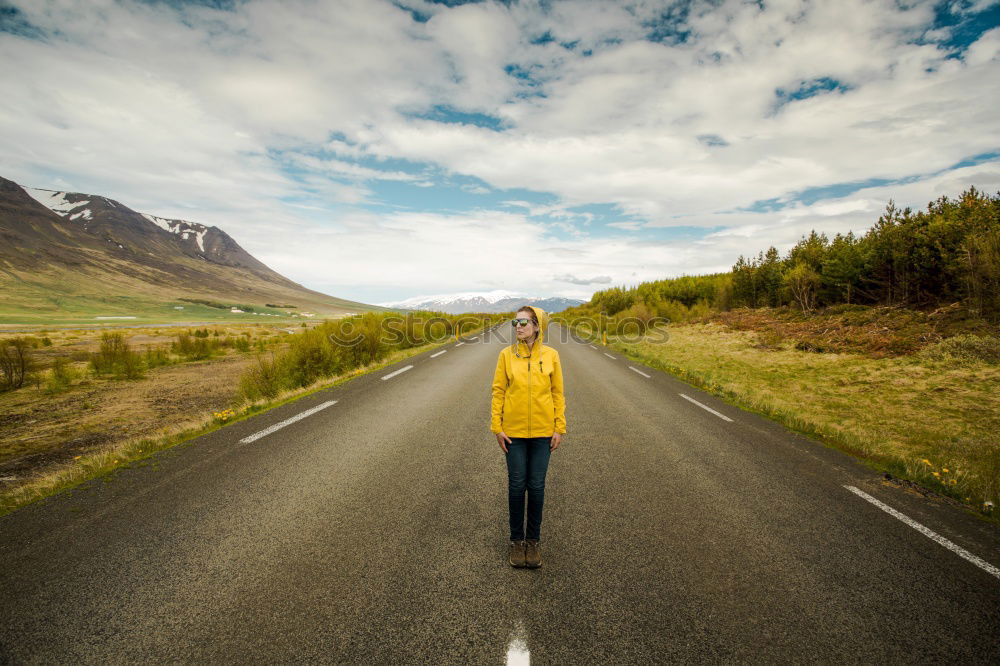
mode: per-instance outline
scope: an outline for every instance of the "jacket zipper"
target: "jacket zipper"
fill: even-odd
[[[531,406],[532,401],[531,384],[530,377],[531,379],[531,370],[530,368],[531,364],[530,355],[529,351],[529,357],[527,361],[528,379],[528,389],[529,411],[529,418],[528,429],[529,433],[528,437],[531,437]]]

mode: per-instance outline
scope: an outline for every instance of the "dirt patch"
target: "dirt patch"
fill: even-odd
[[[8,483],[54,464],[65,462],[78,455],[128,439],[155,435],[159,431],[186,423],[212,418],[212,413],[230,407],[242,372],[253,359],[250,354],[231,353],[226,356],[198,362],[186,363],[149,370],[144,380],[88,380],[59,395],[49,396],[31,387],[0,395],[0,430],[3,439],[0,448],[0,477],[8,477]]]
[[[741,308],[711,314],[702,321],[722,324],[734,330],[756,332],[756,347],[766,350],[788,345],[800,350],[827,353],[853,353],[879,358],[909,355],[949,337],[962,334],[1000,336],[1000,327],[973,317],[956,303],[925,312],[897,307],[879,307],[840,305],[806,314],[791,307],[767,308]]]

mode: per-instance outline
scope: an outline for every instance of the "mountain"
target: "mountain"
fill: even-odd
[[[178,309],[197,310],[195,305],[177,305],[201,300],[223,305],[249,305],[262,312],[268,306],[294,306],[271,308],[271,312],[306,313],[321,316],[385,309],[380,307],[340,299],[305,288],[265,266],[218,227],[139,213],[112,199],[95,195],[28,188],[0,177],[0,300],[0,318],[5,322],[44,321],[46,317],[93,319],[93,314],[122,315],[168,313],[174,318]]]
[[[554,313],[585,302],[581,300],[558,297],[548,297],[528,296],[507,290],[494,290],[486,292],[470,292],[429,296],[420,296],[392,303],[381,303],[382,307],[416,310],[427,310],[458,314],[472,312],[499,313],[513,311],[524,305],[535,305],[550,313]]]

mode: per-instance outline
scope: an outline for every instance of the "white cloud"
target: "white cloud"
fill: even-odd
[[[725,269],[749,247],[788,246],[812,224],[834,231],[869,227],[889,196],[918,207],[941,195],[955,196],[972,183],[989,190],[997,185],[997,162],[939,173],[974,155],[998,151],[1000,87],[985,84],[1000,76],[1000,29],[990,30],[957,59],[927,40],[948,38],[948,31],[930,32],[934,3],[848,0],[836,3],[784,2],[700,4],[672,30],[689,36],[656,43],[642,39],[670,3],[567,0],[562,2],[478,3],[451,8],[418,0],[404,3],[431,18],[423,24],[386,0],[296,1],[250,0],[229,11],[164,3],[27,0],[15,3],[25,19],[49,35],[43,41],[0,32],[6,94],[0,97],[0,174],[27,185],[105,194],[146,212],[221,226],[264,261],[310,287],[400,289],[386,301],[420,291],[461,291],[470,284],[569,294],[553,276],[598,275],[621,281]],[[376,198],[379,181],[418,186],[431,195],[436,173],[475,176],[492,189],[521,188],[554,194],[555,204],[522,203],[522,212],[471,211],[465,216],[404,212],[376,216],[362,208]],[[905,185],[860,190],[846,197],[801,205],[794,195],[810,188],[878,179],[911,180]],[[503,131],[415,118],[435,106],[499,117],[511,125]],[[675,225],[728,227],[703,242],[651,242],[650,228]],[[609,225],[626,240],[594,238],[595,215],[568,210],[585,204],[616,204],[623,217]],[[843,87],[781,105],[775,93],[824,84]],[[509,265],[541,238],[548,240],[530,255],[544,266],[511,275]],[[775,214],[729,212],[772,198],[790,205]],[[991,2],[954,2],[952,10],[970,15]],[[399,158],[431,166],[417,176],[396,166]],[[489,188],[466,185],[463,190],[487,196]],[[506,75],[508,64],[528,78]],[[482,258],[488,247],[499,262]]]

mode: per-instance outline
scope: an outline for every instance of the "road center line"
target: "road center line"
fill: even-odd
[[[941,545],[996,577],[1000,578],[1000,569],[992,565],[947,539],[939,535],[928,528],[857,488],[852,486],[843,486],[848,490],[868,501]]]
[[[391,378],[404,372],[412,368],[412,365],[408,365],[395,371],[381,377],[382,380],[386,380]]]
[[[649,377],[651,376],[641,371],[634,367],[628,365],[629,369],[630,369],[639,374],[647,378],[651,378]]]
[[[250,443],[268,435],[284,427],[309,416],[336,403],[336,400],[332,400],[323,403],[319,405],[304,411],[296,415],[240,440],[240,443]]]
[[[434,358],[442,354],[446,353],[447,350],[442,350],[438,352],[431,355],[430,358]]]
[[[460,346],[466,343],[462,342],[459,342],[454,346],[458,347],[456,346]]]
[[[614,359],[617,358],[612,355],[605,352],[604,355],[609,357],[610,358]]]
[[[591,348],[596,350],[597,348],[597,347],[593,345],[589,345]]]
[[[727,421],[731,422],[734,420],[730,418],[686,395],[681,393],[680,396],[704,409],[710,412]]]
[[[530,652],[527,646],[527,641],[525,628],[522,620],[518,619],[516,628],[509,642],[506,658],[506,666],[530,666]]]

